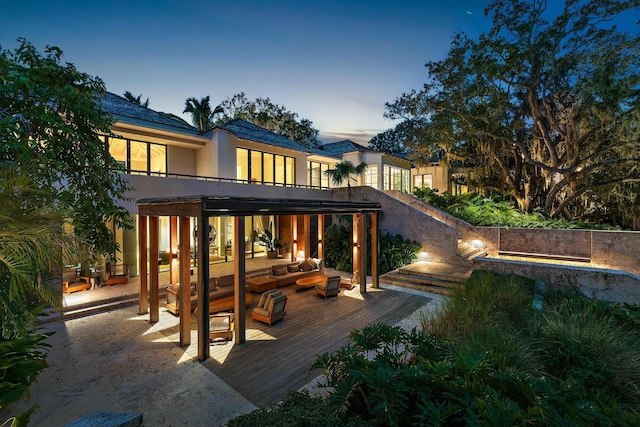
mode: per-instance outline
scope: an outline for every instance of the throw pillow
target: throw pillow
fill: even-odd
[[[299,263],[295,262],[297,263],[292,263],[287,265],[287,269],[289,273],[299,272],[300,270],[300,268]]]
[[[280,276],[285,275],[288,273],[287,266],[285,265],[281,266],[276,266],[272,267],[273,275],[276,276]]]
[[[303,271],[310,271],[314,269],[312,265],[306,260],[300,263],[300,270]]]
[[[312,267],[314,269],[318,268],[318,264],[316,262],[313,258],[309,257],[308,259],[307,257],[307,261]]]

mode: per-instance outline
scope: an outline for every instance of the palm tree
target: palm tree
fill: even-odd
[[[329,169],[324,172],[325,175],[331,179],[333,184],[337,186],[341,186],[345,180],[346,181],[348,189],[349,200],[351,200],[352,194],[350,185],[350,181],[352,180],[356,181],[356,178],[351,175],[361,175],[366,171],[368,166],[365,162],[361,162],[357,167],[350,161],[346,160],[336,164],[334,169]]]
[[[212,111],[210,104],[210,97],[206,96],[198,100],[195,98],[191,97],[186,100],[184,112],[191,114],[192,119],[192,123],[202,131],[208,130],[213,127],[213,119],[215,114],[224,112],[223,107],[218,106]]]
[[[148,108],[149,104],[149,99],[148,97],[144,103],[141,100],[142,94],[137,96],[137,97],[133,95],[130,91],[126,91],[123,95],[126,99],[132,102],[142,106],[146,108]]]

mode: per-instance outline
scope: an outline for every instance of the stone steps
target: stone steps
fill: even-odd
[[[381,276],[380,280],[391,285],[430,292],[443,295],[451,295],[455,290],[463,288],[466,281],[471,273],[471,269],[463,266],[434,263],[419,262],[387,273]]]

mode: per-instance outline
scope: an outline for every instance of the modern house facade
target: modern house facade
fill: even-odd
[[[114,116],[113,136],[102,136],[113,157],[120,163],[133,189],[128,199],[120,202],[132,215],[137,216],[136,200],[149,198],[206,195],[310,199],[331,198],[327,191],[335,186],[325,173],[340,161],[348,160],[355,164],[366,162],[368,166],[366,173],[351,185],[368,185],[374,188],[409,192],[411,181],[411,162],[401,157],[369,150],[350,141],[327,144],[320,148],[310,148],[253,124],[242,120],[234,120],[217,126],[205,132],[201,132],[178,117],[154,111],[131,102],[115,94],[107,93],[103,99],[104,108]],[[268,229],[277,234],[287,243],[292,242],[290,218],[254,215],[246,218],[245,254],[249,257],[265,256],[265,248],[258,244],[256,236]],[[231,217],[211,218],[209,226],[211,244],[209,251],[212,261],[229,261],[233,253],[233,222]],[[113,228],[114,236],[121,249],[118,260],[129,265],[131,275],[136,276],[138,261],[137,230],[122,230]],[[169,218],[160,218],[160,263],[166,263],[169,257],[170,235]],[[197,225],[193,223],[193,244],[195,240]],[[301,224],[299,234],[306,229]]]

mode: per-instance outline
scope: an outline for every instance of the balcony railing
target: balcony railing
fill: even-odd
[[[229,178],[203,176],[186,174],[182,174],[162,172],[155,172],[140,170],[132,170],[134,169],[127,170],[123,169],[122,172],[128,174],[149,176],[165,178],[172,178],[196,180],[204,181],[233,183],[275,186],[279,187],[302,188],[320,190],[330,190],[330,187],[324,187],[308,185],[266,182],[254,180],[245,180]]]

